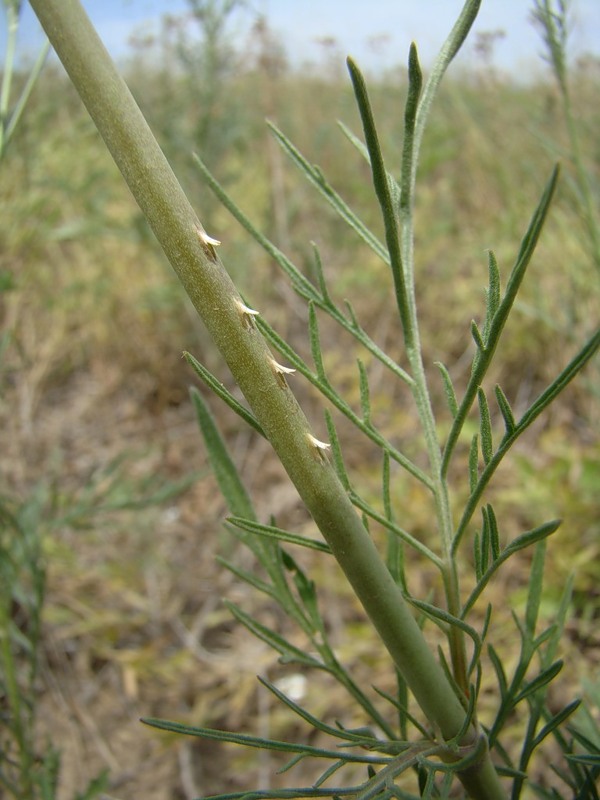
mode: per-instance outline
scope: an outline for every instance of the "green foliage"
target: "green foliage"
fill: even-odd
[[[512,798],[520,797],[533,753],[579,708],[577,700],[550,716],[545,703],[548,686],[561,671],[562,662],[554,658],[572,593],[568,584],[555,623],[541,632],[537,630],[542,590],[545,540],[559,528],[559,521],[549,521],[502,545],[496,514],[490,502],[482,506],[483,529],[473,535],[475,585],[463,606],[457,606],[457,566],[462,541],[492,477],[511,447],[598,351],[600,336],[597,332],[553,382],[538,396],[517,420],[504,390],[496,384],[494,394],[505,430],[499,442],[494,443],[493,418],[483,384],[539,240],[557,184],[558,170],[554,171],[526,231],[503,293],[498,258],[490,251],[488,259],[489,280],[483,326],[471,325],[475,345],[470,378],[460,402],[447,366],[438,363],[453,422],[443,447],[438,442],[423,365],[414,294],[412,259],[414,177],[421,143],[414,131],[422,132],[434,90],[431,82],[421,98],[422,80],[415,47],[411,48],[401,176],[399,185],[385,167],[365,81],[353,61],[349,67],[365,131],[366,147],[345,127],[344,132],[370,164],[384,223],[386,247],[340,197],[319,168],[310,163],[279,129],[271,128],[285,152],[355,233],[391,268],[410,370],[405,370],[374,347],[348,304],[346,313],[335,304],[319,257],[316,285],[307,280],[289,258],[259,232],[209,172],[204,161],[197,160],[205,178],[226,207],[286,273],[298,295],[308,302],[309,339],[314,369],[261,318],[258,326],[277,351],[362,433],[381,448],[384,459],[383,514],[356,491],[344,465],[343,455],[331,413],[326,415],[336,469],[355,506],[389,533],[389,541],[406,544],[437,566],[446,587],[446,609],[410,596],[396,548],[390,567],[412,605],[442,629],[448,638],[451,660],[446,673],[456,687],[467,686],[468,707],[465,725],[476,718],[476,703],[484,679],[483,652],[493,612],[490,606],[480,629],[466,622],[496,571],[515,554],[536,544],[524,621],[514,618],[521,641],[521,656],[510,679],[493,644],[488,645],[489,659],[498,681],[498,704],[493,722],[485,728],[490,748],[499,755],[498,772],[512,778]],[[166,730],[295,754],[284,770],[309,757],[332,761],[312,786],[285,791],[285,797],[350,795],[357,798],[411,796],[399,789],[395,779],[410,768],[417,769],[422,796],[445,796],[453,772],[459,773],[478,752],[472,751],[448,766],[432,759],[445,751],[406,710],[406,683],[398,676],[400,731],[415,723],[423,740],[398,739],[393,730],[389,739],[363,739],[359,746],[391,755],[369,764],[365,783],[357,787],[320,789],[334,773],[357,758],[347,749],[359,743],[347,734],[343,759],[338,752],[155,720],[145,721]],[[376,431],[372,416],[368,369],[358,357],[359,414],[340,395],[327,377],[316,309],[338,323],[412,391],[429,448],[431,473],[424,472]],[[389,459],[393,459],[430,490],[438,510],[442,548],[440,554],[393,521],[389,484]],[[447,477],[476,397],[478,401],[479,433],[473,437],[469,460],[470,493],[456,528],[448,518],[451,533],[449,548],[444,553]],[[237,607],[232,609],[237,619],[281,654],[283,662],[324,669],[325,662],[313,659]],[[235,517],[230,521],[240,530],[277,542],[283,563],[290,558],[282,547],[289,544],[329,552],[329,548],[281,528]],[[509,718],[525,705],[525,732],[520,754],[509,753],[499,741]],[[308,619],[324,630],[316,605],[315,587],[292,561],[298,591]],[[234,467],[220,444],[216,451],[211,430],[201,421],[205,442],[219,476],[222,462],[230,473]],[[218,381],[192,360],[203,381],[246,421],[249,413],[217,385]],[[277,696],[317,730],[339,737],[342,733],[329,727],[277,691]],[[231,566],[235,573],[283,605],[276,588]],[[232,509],[241,488],[231,492],[225,479],[219,481]],[[465,634],[473,643],[470,665],[462,664]],[[281,791],[250,794],[259,797],[281,797]],[[371,712],[371,723],[382,727],[381,715]],[[434,774],[446,771],[446,782],[435,783]],[[350,681],[350,676],[342,671],[336,679]],[[532,671],[534,655],[539,661],[538,671]],[[443,73],[433,71],[437,83]],[[376,773],[374,764],[386,765]]]
[[[451,351],[437,364],[451,420],[448,431],[436,420],[436,385],[427,374],[428,354],[420,334],[429,328],[417,316],[416,287],[421,275],[415,267],[416,178],[426,126],[442,77],[467,34],[480,4],[468,1],[425,84],[414,45],[410,50],[399,180],[387,166],[373,100],[357,65],[348,63],[364,134],[364,143],[345,125],[342,130],[370,172],[382,219],[374,226],[372,211],[354,211],[326,176],[274,125],[275,139],[308,181],[325,197],[331,209],[390,271],[405,349],[394,358],[368,334],[359,309],[339,303],[327,260],[314,245],[308,270],[302,268],[240,211],[227,192],[199,158],[200,171],[223,204],[288,277],[295,292],[305,302],[309,355],[278,330],[280,319],[271,324],[244,305],[197,228],[194,217],[147,137],[142,170],[136,173],[140,136],[132,135],[132,154],[113,145],[113,153],[190,295],[221,348],[251,407],[250,411],[202,364],[187,353],[186,358],[206,385],[259,434],[269,438],[326,539],[324,544],[283,529],[274,518],[262,524],[206,403],[198,391],[191,394],[213,468],[230,511],[229,528],[251,550],[263,569],[257,573],[222,560],[237,576],[273,603],[298,627],[307,646],[302,647],[238,605],[228,604],[235,619],[280,655],[282,663],[321,671],[336,680],[354,701],[367,724],[357,729],[327,723],[265,681],[275,698],[332,744],[322,747],[151,719],[146,721],[164,730],[289,754],[284,771],[313,758],[328,764],[310,786],[245,794],[252,797],[352,796],[357,798],[450,797],[456,777],[472,797],[503,797],[498,774],[510,779],[513,798],[520,798],[534,754],[551,735],[568,757],[567,786],[583,793],[596,762],[596,744],[576,727],[568,742],[560,729],[577,709],[576,700],[557,711],[547,701],[548,687],[563,668],[557,650],[572,591],[568,583],[554,621],[547,628],[541,617],[546,540],[559,526],[555,519],[520,534],[503,530],[488,492],[490,481],[512,447],[599,351],[600,334],[596,331],[557,376],[547,380],[546,369],[540,368],[540,391],[521,403],[504,379],[490,392],[487,383],[541,236],[559,179],[555,169],[531,218],[502,291],[504,254],[488,254],[488,284],[483,322],[470,324],[474,345],[466,387],[454,379]],[[354,679],[335,653],[316,583],[301,557],[317,552],[320,558],[335,555],[389,650],[397,683],[393,694],[376,688],[376,699]],[[513,615],[521,653],[509,670],[496,646],[492,604],[483,613],[475,606],[504,562],[533,544],[533,554],[524,610]],[[126,97],[118,96],[119,109],[94,107],[104,88],[87,74],[73,75],[107,141],[116,141],[114,121],[148,136]],[[421,429],[412,448],[379,423],[374,386],[374,368],[385,375],[383,392],[409,406]],[[293,370],[309,381],[329,407],[325,415],[333,462],[328,461],[328,446],[313,436],[289,389]],[[345,424],[376,453],[382,476],[379,497],[364,489],[361,470],[347,467],[350,446],[337,430]],[[328,357],[323,326],[332,325],[350,344],[352,370],[357,363],[351,397],[338,390]],[[392,464],[429,499],[427,533],[412,525],[393,487]],[[413,595],[409,563],[431,565],[437,578],[427,599]],[[340,770],[358,765],[365,780],[345,786],[328,785]],[[443,644],[436,661],[405,606],[415,609],[420,627]],[[443,322],[453,314],[445,276],[438,278],[445,297],[435,310]],[[517,717],[521,725],[520,743],[511,743],[509,725]],[[260,335],[286,360],[285,368],[272,359]],[[492,708],[485,692],[492,676],[497,684]],[[226,10],[235,4],[197,4],[196,9]],[[587,744],[587,754],[572,753],[573,741]],[[481,507],[482,529],[474,532],[472,519]],[[55,4],[35,1],[40,17]],[[302,546],[298,560],[289,553],[289,546]],[[145,186],[157,173],[167,182]],[[385,540],[385,560],[374,548]],[[172,215],[162,230],[165,208]],[[471,445],[466,454],[462,442],[470,437]],[[413,694],[422,712],[410,703]]]
[[[42,536],[47,528],[48,488],[40,484],[24,502],[20,503],[11,498],[0,497],[0,691],[4,706],[0,721],[0,785],[3,790],[2,795],[17,800],[53,800],[57,797],[60,768],[60,753],[50,741],[41,747],[36,735],[36,705],[42,648],[42,614],[45,600],[46,570]],[[104,774],[91,781],[85,793],[77,796],[76,800],[93,800],[108,786],[108,774]]]

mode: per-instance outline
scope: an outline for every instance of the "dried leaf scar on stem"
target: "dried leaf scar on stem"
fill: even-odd
[[[248,330],[252,330],[255,326],[254,317],[259,315],[259,312],[248,307],[240,300],[236,299],[234,302],[239,316],[243,326]]]
[[[296,370],[292,368],[286,367],[278,363],[274,358],[270,357],[269,362],[272,370],[281,388],[289,388],[286,380],[285,375],[292,374],[296,372]]]
[[[328,443],[322,442],[308,432],[307,437],[310,445],[318,458],[323,462],[327,462],[327,452],[332,446]]]
[[[221,241],[208,235],[201,224],[197,223],[195,230],[205,252],[212,261],[216,261],[216,255],[215,248],[221,244]]]

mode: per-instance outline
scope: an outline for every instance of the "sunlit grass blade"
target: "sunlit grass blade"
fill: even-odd
[[[184,352],[183,355],[186,360],[209,389],[222,400],[247,424],[264,437],[264,432],[252,412],[242,405],[226,388],[218,379],[188,352]]]
[[[324,542],[312,539],[288,532],[275,526],[263,524],[250,519],[235,516],[227,518],[227,522],[234,526],[251,534],[262,536],[295,545],[325,553],[331,553],[329,546]]]

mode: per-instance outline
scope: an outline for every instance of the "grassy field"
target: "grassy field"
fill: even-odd
[[[276,655],[235,625],[220,601],[224,596],[260,614],[266,624],[282,625],[269,607],[214,561],[219,554],[249,569],[251,558],[222,528],[225,507],[210,473],[187,393],[195,378],[180,355],[187,349],[236,391],[72,88],[56,67],[46,68],[0,173],[0,221],[0,440],[2,493],[42,541],[48,572],[42,636],[42,666],[36,690],[39,742],[49,737],[62,753],[60,800],[71,798],[105,768],[113,797],[185,798],[268,783],[274,764],[214,746],[199,746],[140,727],[139,716],[158,716],[282,737],[303,735],[262,690],[255,677],[306,679],[277,664]],[[471,319],[482,316],[488,248],[493,248],[506,276],[532,210],[557,157],[563,158],[561,186],[489,386],[500,380],[516,411],[526,408],[597,326],[600,278],[583,225],[558,95],[551,82],[516,86],[482,67],[475,75],[453,75],[443,87],[424,146],[417,203],[417,281],[426,368],[443,358],[458,388],[468,380]],[[335,70],[293,71],[259,30],[256,59],[244,69],[214,71],[215,91],[206,95],[192,74],[165,68],[149,76],[141,55],[129,64],[127,80],[210,234],[222,240],[221,256],[245,295],[300,352],[310,356],[305,313],[281,274],[209,194],[189,155],[196,150],[243,209],[309,276],[314,270],[311,241],[318,243],[326,272],[337,297],[351,299],[363,325],[402,364],[401,339],[390,299],[390,275],[294,172],[266,129],[264,117],[272,118],[377,231],[379,227],[368,169],[335,125],[338,118],[358,133],[359,123],[348,84]],[[598,672],[598,586],[600,571],[598,407],[599,373],[596,361],[516,449],[490,492],[507,539],[545,520],[560,517],[565,524],[549,544],[544,615],[551,620],[567,577],[574,572],[574,604],[562,650],[567,663],[554,698],[557,705],[579,695]],[[267,445],[211,400],[262,517],[299,532],[311,524]],[[309,557],[303,561],[324,589],[323,605],[341,658],[364,684],[386,687],[393,679],[364,617],[338,573]],[[579,65],[572,95],[586,164],[595,185],[600,177],[598,63]],[[417,458],[421,448],[401,389],[374,375],[370,386],[379,427]],[[508,665],[515,657],[506,598],[518,609],[528,583],[527,555],[491,584],[485,602],[496,602],[497,645]],[[389,164],[399,163],[404,75],[401,69],[371,82]],[[354,353],[323,324],[327,371],[351,403],[360,404]],[[339,423],[349,465],[366,494],[379,492],[380,464],[373,451]],[[428,539],[424,493],[399,473],[394,482],[395,499],[415,535]],[[313,711],[333,721],[345,713],[345,699],[323,679],[310,675],[302,687]],[[325,434],[320,406],[310,386],[298,382],[298,395],[315,428]],[[420,597],[440,591],[417,560],[411,567],[411,591]],[[449,427],[441,383],[433,381],[439,429]],[[543,773],[553,756],[550,748],[536,768]]]

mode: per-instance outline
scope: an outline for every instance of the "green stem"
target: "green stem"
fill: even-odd
[[[134,100],[77,0],[31,0],[32,6],[158,240],[287,471],[422,710],[447,741],[459,735],[466,713],[425,639],[401,594],[326,457],[312,439],[309,424],[281,374],[275,370],[269,349],[214,250]],[[505,796],[488,755],[460,776],[472,797],[489,800]],[[471,727],[464,736],[463,744],[476,743],[476,732]]]

